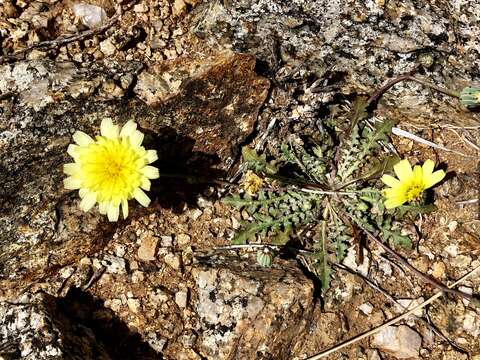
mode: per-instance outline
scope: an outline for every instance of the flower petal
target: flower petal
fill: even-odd
[[[142,206],[146,207],[148,206],[150,202],[150,198],[139,188],[135,188],[132,195]]]
[[[80,208],[85,212],[87,212],[95,205],[97,196],[95,192],[88,192],[83,198],[80,204]]]
[[[437,170],[432,174],[424,179],[425,183],[425,188],[429,188],[433,186],[445,178],[445,172],[442,170]]]
[[[101,131],[101,135],[109,139],[114,139],[118,137],[118,133],[119,133],[118,129],[118,125],[114,125],[111,118],[104,118],[101,123],[100,129]]]
[[[64,185],[65,189],[69,190],[73,190],[78,189],[81,187],[82,183],[82,181],[78,179],[71,177],[67,177],[69,178],[64,179]]]
[[[413,175],[414,183],[417,184],[422,184],[423,186],[423,171],[421,166],[419,165],[415,165],[413,169]]]
[[[158,156],[156,150],[147,150],[146,159],[147,159],[147,163],[149,163],[149,164],[157,160],[158,158]]]
[[[151,183],[149,179],[145,176],[141,176],[143,177],[139,180],[141,181],[140,187],[144,190],[149,191],[151,187]]]
[[[76,163],[68,163],[63,165],[63,172],[68,175],[78,175],[81,171],[81,170],[80,166]]]
[[[67,153],[73,158],[75,159],[78,155],[78,150],[79,146],[74,144],[70,144],[67,149]]]
[[[406,200],[402,197],[397,197],[395,198],[390,198],[386,200],[384,204],[387,209],[391,209],[402,205],[402,204],[406,202]]]
[[[403,182],[411,181],[412,179],[413,174],[411,166],[408,160],[404,159],[397,163],[394,167],[394,171],[398,178]]]
[[[81,131],[76,131],[73,135],[73,139],[78,145],[83,146],[87,146],[95,141],[87,134]]]
[[[103,215],[107,214],[108,206],[109,203],[106,201],[102,201],[104,202],[99,203],[99,212]]]
[[[122,202],[122,211],[123,217],[125,220],[128,216],[128,203],[127,199],[123,199]]]
[[[120,132],[120,137],[124,138],[131,136],[136,129],[137,125],[134,121],[130,120],[126,123],[125,123]]]
[[[110,222],[113,222],[118,220],[119,214],[119,205],[117,205],[112,202],[111,201],[108,205],[107,212],[107,216]]]
[[[399,187],[401,184],[401,182],[397,179],[390,175],[386,175],[386,174],[382,176],[380,180],[385,184],[390,187],[395,188]]]
[[[137,130],[131,134],[129,138],[130,140],[130,142],[133,147],[137,147],[141,146],[142,142],[143,142],[144,134]]]
[[[142,168],[141,171],[143,174],[145,176],[150,179],[155,179],[159,178],[159,171],[156,167],[150,166],[146,166]]]
[[[426,160],[422,166],[423,176],[425,178],[426,178],[432,174],[435,164],[432,160],[428,159],[429,160]]]

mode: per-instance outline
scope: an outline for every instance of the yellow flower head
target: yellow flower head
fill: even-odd
[[[76,131],[73,135],[73,139],[77,144],[70,144],[67,151],[75,161],[64,165],[64,173],[70,176],[63,181],[66,189],[79,189],[79,195],[81,199],[80,208],[87,213],[97,202],[100,213],[108,216],[109,221],[117,221],[119,216],[119,208],[121,204],[124,219],[128,216],[128,200],[134,198],[145,207],[149,205],[150,199],[142,190],[150,190],[150,179],[155,179],[159,177],[159,172],[157,168],[147,165],[158,159],[156,150],[147,150],[141,145],[144,137],[143,133],[136,129],[137,125],[132,121],[128,121],[120,130],[118,126],[113,124],[111,119],[107,118],[102,121],[100,129],[101,135],[94,140],[84,132]]]
[[[252,195],[256,193],[263,184],[264,180],[250,170],[249,169],[245,175],[245,178],[243,183],[243,187],[248,194]]]
[[[381,181],[390,187],[384,190],[383,193],[386,198],[385,203],[385,207],[389,209],[397,207],[408,201],[414,200],[419,198],[425,190],[440,182],[445,176],[445,172],[442,170],[433,171],[435,165],[432,160],[426,160],[423,166],[417,165],[414,166],[413,170],[408,160],[404,159],[397,163],[394,167],[394,171],[398,178],[397,179],[389,175],[383,175]]]

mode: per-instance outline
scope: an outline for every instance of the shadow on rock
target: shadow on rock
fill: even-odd
[[[73,323],[84,326],[93,332],[97,341],[103,344],[104,348],[112,360],[153,360],[164,359],[161,355],[151,348],[149,344],[142,340],[139,334],[131,331],[124,322],[114,315],[113,311],[104,307],[103,301],[95,298],[86,292],[76,288],[72,288],[65,297],[57,300],[57,306],[64,314],[68,314],[69,319]]]
[[[205,193],[208,188],[218,179],[225,175],[225,171],[215,168],[221,161],[217,155],[194,151],[195,140],[187,136],[181,135],[173,128],[166,126],[156,133],[146,131],[146,137],[144,143],[147,148],[157,150],[159,158],[153,165],[159,169],[160,173],[160,179],[152,181],[152,186],[150,194],[152,199],[155,199],[158,205],[163,208],[171,208],[175,212],[179,213],[183,211],[183,206],[185,203],[189,206],[195,205],[197,195]]]

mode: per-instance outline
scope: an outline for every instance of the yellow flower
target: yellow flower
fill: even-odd
[[[243,187],[248,194],[252,195],[256,193],[263,184],[263,179],[250,170],[249,169],[245,175],[245,178],[243,183]]]
[[[109,221],[117,221],[119,216],[119,207],[121,206],[124,219],[128,217],[128,200],[134,198],[145,207],[149,205],[150,199],[142,190],[150,190],[150,179],[155,179],[159,177],[159,172],[157,168],[147,165],[158,159],[156,150],[147,150],[141,145],[144,137],[143,133],[136,129],[137,125],[132,121],[128,121],[120,130],[118,126],[113,124],[110,118],[102,120],[100,128],[101,136],[97,136],[95,141],[83,131],[76,131],[73,135],[73,139],[77,144],[70,144],[67,151],[75,161],[64,165],[64,173],[70,176],[63,181],[66,189],[79,189],[79,195],[81,199],[80,208],[87,213],[97,202],[100,213],[108,216]]]
[[[387,209],[398,207],[408,201],[418,199],[424,191],[441,181],[445,176],[445,172],[442,170],[433,171],[435,165],[432,160],[426,160],[423,166],[417,165],[414,166],[413,171],[408,160],[404,159],[397,163],[394,167],[395,174],[397,175],[398,179],[395,178],[389,175],[383,175],[381,181],[390,187],[384,190],[383,193],[386,198],[385,205]]]

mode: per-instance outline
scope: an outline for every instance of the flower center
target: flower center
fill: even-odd
[[[81,164],[84,176],[84,186],[97,193],[100,201],[113,200],[116,198],[128,198],[132,190],[140,185],[141,174],[139,165],[137,161],[143,156],[127,143],[119,140],[108,140],[103,137],[102,141],[90,145],[81,156]]]
[[[413,184],[407,189],[406,194],[407,201],[412,201],[410,200],[418,199],[423,192],[424,191],[424,187],[418,184]]]

